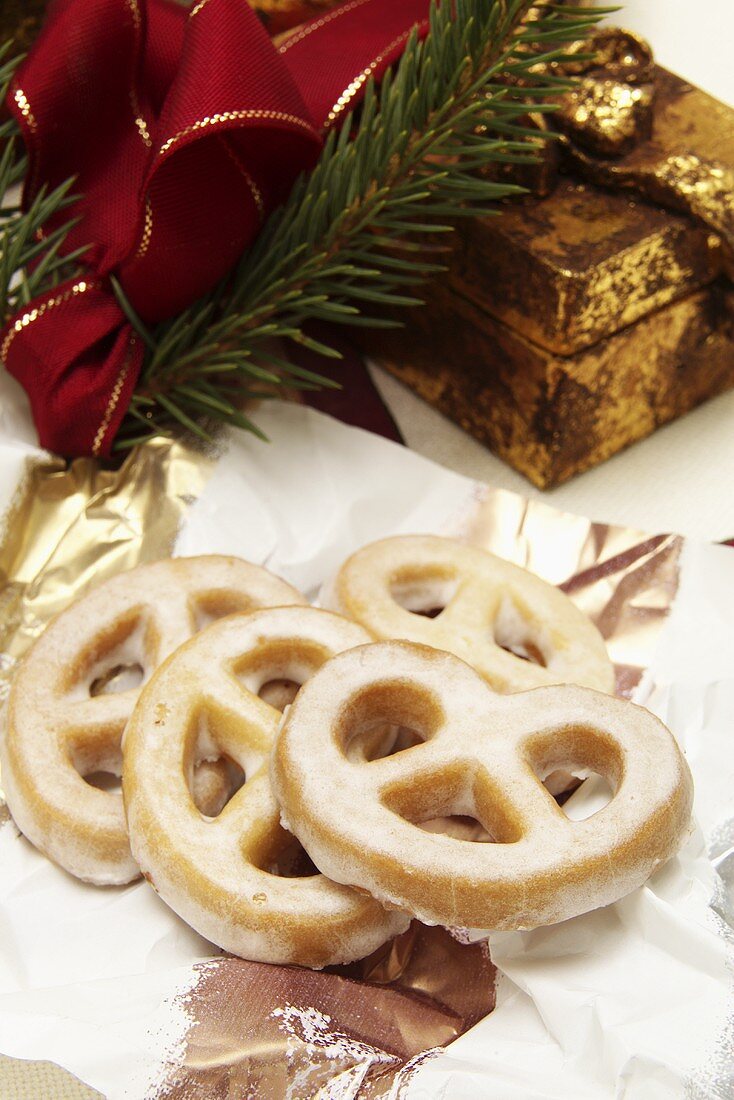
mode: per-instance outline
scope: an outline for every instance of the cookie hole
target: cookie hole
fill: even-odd
[[[381,751],[375,751],[372,755],[365,757],[369,759],[381,759],[398,754],[409,749],[425,743],[426,737],[418,730],[404,726],[399,726],[396,731],[394,728],[385,731],[385,736]]]
[[[472,842],[489,843],[495,842],[493,838],[480,821],[470,815],[452,815],[415,822],[424,831],[448,836],[454,839]]]
[[[262,641],[256,652],[243,655],[232,665],[232,673],[246,690],[258,696],[281,712],[292,703],[299,689],[333,654],[327,647],[309,639],[277,638]]]
[[[363,688],[342,710],[339,731],[342,750],[347,759],[358,761],[374,761],[416,748],[432,737],[443,722],[443,709],[437,697],[428,690],[402,681],[385,680]]]
[[[421,744],[425,743],[426,737],[418,730],[405,726],[400,726],[397,730],[394,743],[390,751],[384,755],[393,755]]]
[[[486,843],[511,844],[522,839],[523,826],[508,807],[500,784],[469,760],[458,759],[435,770],[417,771],[411,778],[402,777],[382,789],[380,798],[384,806],[417,829],[443,836],[448,840]]]
[[[318,876],[320,873],[299,841],[292,834],[287,834],[289,840],[274,859],[267,864],[264,868],[269,874],[284,878],[304,878]]]
[[[547,667],[545,659],[540,650],[536,647],[532,641],[528,639],[525,643],[517,643],[510,645],[506,645],[499,642],[495,636],[495,640],[501,649],[521,659],[542,667]]]
[[[492,634],[495,644],[515,657],[544,668],[549,666],[543,645],[513,601],[504,597],[492,626]]]
[[[482,805],[472,805],[473,799],[466,791],[442,790],[441,783],[447,779],[453,785],[450,776],[423,778],[419,784],[403,788],[397,787],[383,795],[383,803],[410,824],[423,831],[445,837],[453,841],[475,843],[513,844],[522,839],[522,826],[505,813],[498,801],[482,799]]]
[[[92,697],[107,694],[112,694],[135,690],[141,686],[144,678],[144,669],[138,662],[127,664],[117,664],[96,676],[89,686],[89,693]]]
[[[624,773],[624,763],[619,745],[601,730],[593,726],[550,727],[534,736],[527,746],[527,760],[529,765],[568,818],[575,821],[583,820],[602,810],[613,798]]]
[[[121,776],[109,771],[102,770],[98,770],[83,776],[86,783],[102,791],[112,793],[121,793]]]
[[[133,608],[112,622],[98,624],[95,635],[80,651],[75,660],[59,670],[58,684],[63,691],[79,698],[124,691],[140,686],[144,678],[143,665],[149,652],[146,642],[146,624],[140,608]]]
[[[343,752],[348,759],[375,761],[403,751],[408,751],[431,739],[444,720],[444,713],[440,701],[430,690],[398,681],[383,680],[359,691],[343,709],[339,722],[339,738]]]
[[[416,615],[433,619],[438,617],[450,603],[456,594],[459,584],[458,578],[454,577],[428,575],[424,577],[411,576],[403,578],[399,577],[394,580],[390,588],[391,596],[400,607]]]
[[[213,760],[202,760],[195,764],[190,787],[192,798],[197,808],[203,816],[212,820],[217,818],[246,781],[245,772],[237,763],[228,757],[222,756]]]
[[[93,743],[71,739],[68,744],[70,761],[85,783],[96,789],[119,797],[121,793],[122,755],[119,736],[110,732],[109,736]]]
[[[583,781],[580,777],[565,769],[557,769],[552,772],[543,778],[543,782],[546,788],[555,799],[561,805],[570,797]]]
[[[395,748],[397,735],[396,727],[380,720],[362,725],[350,735],[345,743],[344,750],[346,756],[350,761],[363,763],[383,759],[398,750]]]
[[[296,680],[282,678],[274,678],[263,683],[258,692],[260,698],[274,708],[282,712],[293,702],[301,686]]]
[[[404,726],[391,726],[385,723],[377,723],[362,729],[351,737],[346,747],[347,759],[360,762],[369,762],[384,759],[426,742],[426,737],[417,730]]]
[[[571,775],[571,779],[574,783],[569,785],[565,791],[555,797],[557,802],[567,817],[573,821],[582,821],[591,817],[606,807],[611,801],[614,795],[614,790],[609,780],[597,772],[586,771],[578,775]]]
[[[249,612],[255,609],[256,605],[246,595],[231,591],[214,591],[198,595],[190,604],[197,633],[212,623],[231,614]]]

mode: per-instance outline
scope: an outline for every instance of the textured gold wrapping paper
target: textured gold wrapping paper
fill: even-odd
[[[543,171],[526,181],[539,200],[507,203],[500,219],[479,219],[466,231],[459,227],[460,244],[448,279],[454,289],[549,351],[570,355],[709,283],[723,270],[731,275],[734,252],[734,110],[655,64],[649,44],[629,32],[608,27],[573,46],[571,52],[593,54],[594,60],[563,65],[562,74],[576,78],[575,89],[561,97],[551,123],[557,139],[543,148]]]
[[[364,962],[326,972],[268,966],[226,956],[197,965],[193,989],[181,996],[177,1011],[185,1011],[189,1024],[182,1046],[148,1100],[186,1100],[190,1097],[258,1096],[258,1100],[279,1100],[297,1079],[300,1097],[327,1100],[349,1086],[361,1100],[372,1100],[405,1083],[421,1064],[493,1009],[495,972],[485,945],[462,943],[445,931],[416,925]],[[123,569],[170,553],[188,506],[205,487],[215,459],[159,439],[135,451],[118,472],[103,470],[96,461],[77,461],[68,468],[39,466],[24,483],[0,543],[3,611],[0,655],[7,684],[15,663],[50,618],[90,586]],[[649,664],[677,587],[680,538],[647,535],[594,522],[478,484],[456,516],[435,516],[435,529],[487,548],[530,569],[563,588],[601,628],[616,668],[618,694],[629,695]],[[0,1094],[5,1080],[18,1080],[19,1063],[0,1063]],[[68,1097],[91,1095],[69,1077],[64,1084]],[[49,1071],[35,1062],[28,1070],[38,1083]]]
[[[541,488],[550,488],[591,467],[734,384],[734,110],[654,64],[648,46],[628,33],[610,29],[597,35],[598,61],[572,66],[580,81],[553,120],[563,131],[538,169],[519,180],[537,193],[523,202],[506,204],[501,217],[472,219],[457,226],[448,272],[425,290],[426,307],[411,310],[406,330],[360,333],[361,345],[405,383]]]
[[[427,305],[413,311],[408,330],[371,334],[367,347],[382,365],[543,490],[555,486],[601,462],[734,384],[734,288],[718,281],[655,312],[572,356],[561,356],[525,338],[522,332],[489,316],[470,301],[434,285],[423,294]]]

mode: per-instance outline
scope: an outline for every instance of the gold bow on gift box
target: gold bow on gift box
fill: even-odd
[[[549,153],[543,163],[544,169],[538,183],[547,192],[549,177],[559,163],[583,179],[598,186],[631,191],[666,208],[692,216],[715,235],[721,251],[722,268],[734,278],[734,168],[684,150],[672,152],[657,139],[653,111],[657,90],[654,61],[650,46],[638,36],[617,28],[602,28],[590,38],[571,47],[582,59],[555,68],[559,74],[577,77],[578,84],[561,98],[558,112],[551,116],[550,127],[557,133],[558,154]],[[547,124],[544,116],[538,125],[545,130]]]
[[[726,274],[734,272],[734,111],[655,63],[648,45],[628,32],[603,27],[590,39],[564,49],[565,61],[552,63],[545,75],[558,81],[556,112],[536,114],[538,158],[500,170],[490,164],[482,170],[525,186],[531,194],[518,202],[506,202],[501,217],[469,219],[458,224],[448,271],[421,292],[427,306],[409,311],[407,332],[360,332],[362,347],[417,393],[544,490],[589,469],[734,384],[734,289]],[[486,119],[486,133],[499,139],[508,132],[501,120]],[[507,95],[523,95],[521,74]]]

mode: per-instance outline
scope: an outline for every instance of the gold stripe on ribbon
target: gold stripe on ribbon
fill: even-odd
[[[158,151],[158,156],[162,156],[183,138],[194,132],[209,126],[216,126],[224,122],[239,121],[250,119],[262,119],[288,122],[301,128],[312,135],[317,133],[312,126],[299,117],[283,112],[264,109],[248,109],[235,111],[228,111],[205,117],[196,121],[165,141]]]
[[[134,73],[129,93],[129,98],[135,125],[140,136],[147,148],[152,148],[152,141],[147,122],[143,115],[134,81]],[[139,54],[142,19],[138,0],[126,0],[126,4],[132,16],[136,43],[135,57]]]
[[[133,354],[137,341],[136,333],[132,333],[128,346],[124,361],[112,391],[100,425],[94,438],[92,449],[92,456],[97,457],[100,453],[114,413],[119,403],[131,366]]]
[[[26,95],[21,88],[17,88],[14,93],[14,99],[31,132],[35,133],[37,129],[37,124]]]
[[[146,196],[144,222],[142,237],[135,255],[136,260],[142,258],[147,252],[152,234],[153,228],[153,211],[150,196]]]
[[[401,43],[407,40],[411,32],[412,27],[399,35],[351,82],[337,100],[327,115],[326,127],[328,128],[348,106],[351,101],[388,54]]]
[[[0,349],[0,359],[5,361],[12,342],[15,336],[52,309],[64,303],[73,297],[78,296],[97,286],[93,280],[80,280],[62,294],[48,299],[36,307],[26,312],[16,319],[6,336]]]
[[[362,6],[371,0],[351,0],[351,2],[333,10],[319,19],[307,25],[286,39],[278,48],[278,53],[283,54],[292,47],[334,20]]]
[[[264,220],[265,212],[265,205],[261,190],[230,143],[227,139],[227,135],[223,134],[219,139],[225,151],[245,181],[249,189],[257,210],[260,221]]]

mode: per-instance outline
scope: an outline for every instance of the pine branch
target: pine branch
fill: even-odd
[[[534,0],[432,0],[429,35],[421,42],[413,32],[396,68],[386,73],[378,87],[370,80],[357,117],[349,115],[329,135],[315,170],[299,179],[285,205],[273,215],[229,279],[177,317],[149,331],[136,316],[119,285],[114,287],[120,305],[146,346],[141,379],[115,445],[122,450],[153,435],[183,427],[209,439],[207,425],[223,422],[258,431],[239,409],[247,398],[272,396],[284,387],[309,389],[335,384],[325,377],[292,364],[282,353],[282,344],[294,343],[327,357],[340,358],[339,352],[307,335],[308,322],[394,327],[393,310],[421,303],[412,290],[443,269],[444,240],[458,216],[492,213],[497,201],[523,191],[492,170],[538,157],[538,134],[527,115],[555,110],[554,98],[570,84],[557,70],[567,61],[579,62],[578,43],[608,9],[585,10]],[[0,125],[0,324],[34,297],[73,274],[84,249],[62,256],[71,221],[44,235],[44,226],[72,203],[72,180],[51,192],[40,191],[29,210],[22,212],[16,195],[28,165],[16,123],[11,118]],[[0,48],[0,95],[4,99],[17,63],[7,44]]]
[[[584,37],[603,14],[549,3],[540,7],[531,0],[458,0],[438,6],[434,0],[430,13],[430,33],[421,43],[414,31],[395,70],[386,72],[379,87],[370,81],[358,117],[346,116],[339,130],[331,132],[315,169],[297,181],[288,200],[271,218],[230,279],[184,313],[143,336],[149,343],[138,391],[115,446],[122,450],[141,438],[141,424],[147,424],[151,435],[200,418],[242,424],[236,405],[259,382],[272,389],[325,384],[284,359],[278,345],[291,342],[334,358],[340,353],[306,335],[306,327],[313,319],[344,325],[394,325],[381,314],[421,302],[410,291],[441,269],[442,235],[451,231],[456,216],[487,214],[496,202],[524,190],[493,177],[486,169],[536,158],[539,132],[529,126],[528,111],[553,111],[552,98],[570,84],[552,71],[577,55],[564,52],[564,45]]]
[[[7,118],[0,125],[0,275],[0,328],[14,314],[35,297],[75,274],[83,249],[61,255],[65,239],[75,221],[69,220],[52,232],[44,233],[44,226],[75,201],[71,193],[72,179],[52,191],[41,188],[27,211],[21,210],[19,192],[20,185],[27,173],[28,163],[17,124],[13,118]],[[12,78],[21,58],[10,56],[12,43],[6,42],[0,46],[0,104],[4,103]]]

